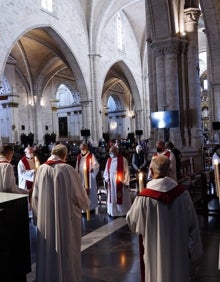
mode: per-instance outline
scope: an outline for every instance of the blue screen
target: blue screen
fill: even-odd
[[[172,128],[179,127],[179,116],[178,111],[159,111],[157,112],[152,112],[151,115],[151,124],[152,128]]]

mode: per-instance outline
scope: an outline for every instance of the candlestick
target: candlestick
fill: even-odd
[[[143,175],[143,173],[141,172],[139,172],[139,192],[141,192],[144,188]]]
[[[90,194],[88,193],[89,191],[89,186],[88,182],[87,171],[86,162],[85,162],[83,171],[84,173],[84,187],[86,190],[87,194]],[[87,221],[91,220],[90,219],[90,212],[89,207],[86,211]]]
[[[217,197],[219,197],[220,191],[219,172],[219,167],[218,160],[214,160],[214,171],[215,177],[216,191]]]

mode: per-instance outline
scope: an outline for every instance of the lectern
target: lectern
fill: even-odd
[[[25,282],[27,273],[31,272],[31,263],[30,242],[29,227],[28,204],[28,196],[19,194],[5,193],[0,192],[0,281],[9,282]]]

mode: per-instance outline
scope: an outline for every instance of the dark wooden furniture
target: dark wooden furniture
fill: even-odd
[[[31,271],[31,261],[30,246],[29,227],[28,204],[28,197],[25,195],[6,193],[0,192],[0,280],[3,282],[26,282],[26,274]]]

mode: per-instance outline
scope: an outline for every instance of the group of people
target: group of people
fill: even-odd
[[[34,222],[37,226],[37,253],[36,282],[47,282],[51,281],[64,282],[79,282],[81,278],[81,213],[87,210],[94,211],[98,205],[96,177],[99,171],[99,164],[94,154],[90,152],[87,144],[81,144],[75,168],[66,163],[68,151],[66,146],[62,144],[57,144],[52,149],[50,157],[45,162],[37,164],[38,160],[34,154],[33,148],[29,147],[25,148],[25,156],[18,162],[18,185],[16,185],[12,167],[10,163],[13,155],[13,149],[7,145],[0,147],[0,191],[4,192],[25,193],[29,194],[30,205],[33,212]],[[190,258],[197,258],[201,253],[201,242],[199,234],[199,228],[195,211],[187,189],[177,184],[176,166],[175,159],[171,150],[166,149],[164,141],[158,141],[156,145],[157,151],[150,162],[148,178],[145,183],[146,187],[141,191],[132,204],[129,190],[130,172],[127,159],[121,155],[117,146],[110,147],[109,154],[103,174],[103,178],[107,185],[107,213],[113,217],[121,216],[125,217],[132,232],[139,234],[141,239],[141,244],[142,278],[145,282],[189,281],[189,264]],[[146,158],[141,152],[141,147],[137,146],[131,163],[138,173],[142,171],[146,172]]]

